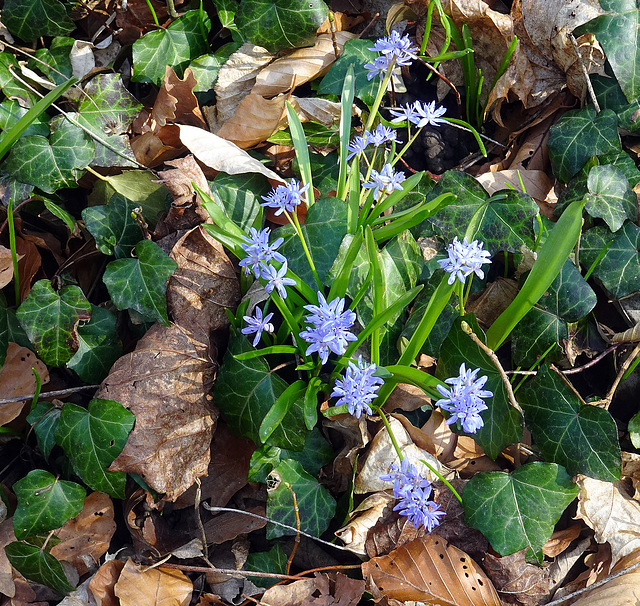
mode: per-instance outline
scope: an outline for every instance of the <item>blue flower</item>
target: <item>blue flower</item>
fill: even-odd
[[[391,109],[390,113],[396,117],[392,119],[393,123],[409,121],[421,128],[427,125],[436,126],[447,121],[439,117],[446,113],[446,108],[442,107],[436,108],[435,101],[429,103],[421,104],[418,100],[414,104],[409,103],[404,106],[397,109]]]
[[[285,211],[292,213],[295,209],[302,201],[302,194],[311,186],[308,184],[301,186],[300,182],[296,182],[294,178],[286,185],[279,185],[266,196],[262,196],[262,199],[266,201],[260,205],[277,209],[274,216],[279,216]]]
[[[438,261],[442,269],[449,273],[448,284],[453,284],[456,278],[462,283],[465,283],[466,277],[474,273],[480,278],[484,278],[484,273],[481,268],[483,264],[491,263],[491,255],[489,251],[483,250],[483,243],[476,240],[469,244],[465,238],[461,243],[456,236],[452,243],[447,246],[448,257]]]
[[[372,416],[373,412],[369,405],[377,396],[377,392],[384,381],[379,377],[374,376],[378,366],[374,363],[363,363],[361,355],[356,366],[351,360],[346,370],[344,379],[337,379],[331,397],[340,397],[335,406],[347,404],[349,413],[359,419],[363,411]]]
[[[386,142],[390,142],[394,141],[401,144],[401,141],[398,141],[396,137],[397,134],[395,130],[382,124],[378,124],[376,128],[370,133],[364,133],[368,135],[367,139],[376,147],[381,145]]]
[[[412,44],[408,35],[401,36],[397,31],[393,30],[389,36],[378,39],[375,43],[373,47],[369,47],[369,50],[374,50],[379,52],[388,57],[395,56],[397,65],[410,65],[411,61],[417,58],[418,47]]]
[[[365,136],[356,136],[351,140],[347,146],[347,150],[350,152],[347,156],[347,161],[351,160],[354,155],[358,155],[364,152],[369,144],[369,142],[366,137],[367,133],[365,130]]]
[[[249,316],[243,316],[244,321],[246,322],[247,326],[241,330],[242,334],[248,335],[254,333],[256,334],[253,341],[253,347],[256,347],[262,335],[263,331],[270,333],[274,333],[274,326],[269,322],[273,315],[273,313],[269,313],[263,318],[261,309],[257,307],[255,309],[255,317]]]
[[[444,397],[436,402],[436,406],[453,414],[445,422],[449,425],[459,420],[464,431],[468,433],[474,433],[485,424],[479,413],[489,408],[482,400],[494,396],[491,391],[482,389],[488,379],[487,375],[476,379],[479,369],[467,370],[463,362],[459,370],[459,376],[446,379],[445,383],[451,385],[450,390],[440,385],[436,388]]]
[[[390,473],[380,476],[381,480],[387,482],[393,482],[393,490],[395,498],[401,498],[410,492],[415,488],[429,489],[429,495],[431,491],[431,486],[429,481],[416,471],[416,467],[410,463],[408,458],[404,457],[399,468],[396,463],[392,463],[390,469]]]
[[[375,59],[373,63],[368,63],[363,66],[368,71],[367,78],[368,80],[372,80],[375,77],[381,75],[384,77],[385,73],[388,71],[390,64],[390,59],[388,55],[381,55]]]
[[[242,236],[246,243],[241,245],[247,256],[238,263],[244,270],[247,275],[253,271],[255,277],[259,278],[262,271],[268,263],[274,260],[281,263],[285,261],[285,257],[280,253],[275,250],[283,243],[284,239],[280,237],[270,245],[269,242],[270,228],[265,228],[259,231],[252,227],[250,230],[250,237]]]
[[[266,280],[265,290],[270,294],[275,288],[282,299],[286,299],[287,295],[285,286],[296,284],[295,280],[285,277],[288,269],[286,259],[280,268],[281,269],[276,269],[273,265],[269,265],[263,268],[261,273],[261,277]]]
[[[371,181],[364,183],[363,187],[367,189],[373,189],[374,198],[378,200],[382,193],[390,194],[395,190],[404,190],[400,184],[405,180],[404,172],[400,172],[394,173],[392,166],[386,163],[380,173],[374,169],[371,172],[370,177]]]

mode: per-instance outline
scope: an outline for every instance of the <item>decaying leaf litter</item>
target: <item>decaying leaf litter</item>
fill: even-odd
[[[475,355],[494,392],[504,395],[500,435],[455,432],[422,389],[400,384],[384,406],[394,438],[375,416],[327,415],[313,431],[281,436],[279,447],[261,443],[262,420],[270,409],[259,402],[232,412],[211,395],[217,376],[230,385],[246,375],[223,359],[239,342],[230,337],[229,317],[246,291],[234,257],[207,231],[213,198],[246,232],[260,216],[262,196],[297,173],[287,101],[303,124],[322,178],[314,181],[316,200],[336,193],[330,153],[339,145],[342,82],[353,64],[358,97],[347,119],[360,134],[377,86],[361,67],[376,58],[364,27],[403,26],[419,45],[432,19],[426,51],[436,56],[448,38],[443,17],[422,1],[386,6],[376,25],[371,6],[334,6],[331,20],[316,2],[292,18],[287,38],[251,18],[287,3],[218,2],[202,11],[178,4],[176,18],[164,4],[133,1],[125,8],[98,3],[70,16],[56,0],[33,5],[45,22],[25,20],[20,3],[5,3],[0,75],[2,130],[7,132],[38,99],[28,82],[47,92],[73,75],[84,80],[58,100],[57,117],[39,116],[10,148],[2,166],[2,202],[21,207],[3,228],[1,336],[7,350],[0,373],[3,444],[0,581],[3,604],[62,603],[103,604],[239,604],[253,596],[264,604],[541,604],[577,593],[577,604],[631,603],[640,591],[636,571],[616,575],[638,561],[638,429],[634,375],[619,381],[634,362],[640,268],[637,219],[637,44],[622,23],[638,18],[638,8],[618,0],[555,2],[442,2],[444,12],[473,42],[475,66],[483,76],[481,100],[487,156],[477,153],[473,138],[448,126],[424,130],[404,170],[465,169],[432,176],[435,191],[468,191],[469,196],[438,213],[419,248],[425,259],[457,234],[456,222],[479,216],[478,230],[491,230],[490,252],[505,256],[504,271],[470,298],[476,334],[491,326],[513,300],[536,256],[530,249],[568,204],[582,197],[592,223],[557,279],[513,332],[496,365],[485,351]],[[432,534],[398,514],[389,484],[379,479],[396,459],[394,439],[403,455],[434,485],[434,500],[447,515]],[[428,84],[411,69],[402,69],[385,104],[436,100],[461,117],[452,89],[469,92],[464,61],[444,61]],[[441,316],[442,356],[420,355],[417,367],[454,375],[464,356],[467,335],[451,304]],[[304,232],[332,246],[331,223],[311,207]],[[502,370],[536,369],[511,403]],[[514,35],[519,39],[503,74],[495,78]],[[266,299],[263,288],[246,292],[252,306]],[[466,497],[462,506],[432,469]],[[524,411],[528,432],[519,434],[519,409]],[[410,339],[411,316],[397,342]],[[35,40],[35,57],[19,51]],[[132,46],[130,63],[116,57]],[[543,353],[556,367],[536,364]],[[270,226],[283,225],[270,210]]]

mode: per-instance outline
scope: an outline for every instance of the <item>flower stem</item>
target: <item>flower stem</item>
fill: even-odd
[[[317,284],[319,290],[322,290],[322,284],[316,269],[301,228],[296,212],[290,213],[286,211],[284,213],[295,231],[300,240],[306,257]]]

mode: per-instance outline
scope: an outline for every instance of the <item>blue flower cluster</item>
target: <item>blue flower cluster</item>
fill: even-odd
[[[395,172],[390,164],[385,164],[380,172],[372,169],[370,173],[370,181],[363,183],[363,187],[367,189],[373,189],[374,198],[378,200],[383,193],[389,195],[395,190],[403,190],[401,183],[405,180],[405,176],[403,172]]]
[[[372,63],[368,63],[364,66],[368,71],[367,78],[370,80],[379,75],[384,76],[388,71],[394,58],[397,66],[407,66],[411,64],[412,60],[416,59],[418,50],[417,46],[413,45],[407,35],[401,36],[395,29],[389,36],[378,39],[373,46],[368,49],[377,51],[382,54]]]
[[[358,338],[349,330],[355,322],[356,316],[354,312],[348,309],[344,311],[345,299],[338,297],[328,303],[321,292],[318,292],[319,305],[307,305],[303,308],[310,312],[305,318],[305,322],[308,326],[306,330],[300,332],[300,337],[310,344],[306,352],[306,356],[316,351],[324,365],[327,361],[331,351],[341,356],[346,349],[348,341],[354,341]]]
[[[260,205],[277,209],[273,215],[278,216],[285,211],[292,213],[295,209],[302,201],[302,194],[308,190],[310,186],[309,182],[303,186],[293,178],[287,185],[279,185],[267,195],[261,197],[265,202]]]
[[[398,502],[393,511],[399,511],[401,515],[407,516],[416,529],[424,525],[428,533],[440,524],[440,517],[445,515],[440,506],[430,499],[433,491],[429,481],[418,473],[414,465],[409,463],[408,459],[404,457],[399,468],[396,463],[391,464],[390,473],[380,476],[381,481],[392,482],[394,495]]]
[[[413,104],[409,103],[404,106],[397,109],[391,109],[390,113],[396,117],[392,121],[393,123],[402,122],[407,120],[414,124],[419,128],[429,125],[434,127],[446,121],[440,117],[446,113],[446,108],[442,107],[436,107],[435,101],[428,103],[422,103],[416,100]]]
[[[350,361],[346,370],[344,379],[337,379],[331,397],[340,397],[335,406],[347,404],[349,413],[359,419],[363,411],[372,416],[373,412],[369,405],[377,396],[377,392],[384,382],[382,378],[374,376],[378,366],[374,363],[363,363],[361,355],[358,360],[357,365]]]
[[[483,243],[475,240],[469,244],[465,238],[461,243],[456,236],[452,242],[447,247],[448,258],[437,261],[443,269],[450,274],[447,284],[452,284],[457,278],[463,285],[468,276],[474,273],[480,278],[484,278],[484,272],[481,268],[483,264],[491,263],[491,255],[489,251],[483,250]]]
[[[347,157],[347,162],[355,155],[361,154],[370,145],[377,147],[386,142],[391,142],[402,143],[396,139],[396,131],[389,127],[380,124],[372,131],[365,131],[362,136],[357,136],[346,146],[349,153]]]
[[[452,385],[450,389],[438,385],[437,389],[444,397],[436,402],[436,406],[452,414],[445,423],[450,424],[460,420],[463,431],[473,434],[485,424],[479,413],[489,408],[482,400],[494,396],[491,391],[482,389],[488,379],[487,375],[476,379],[479,369],[467,370],[463,362],[459,371],[459,376],[446,379],[445,383]]]
[[[246,322],[247,326],[241,330],[242,334],[248,335],[255,333],[255,335],[252,345],[256,347],[262,335],[262,332],[273,333],[274,331],[274,326],[269,322],[273,316],[272,312],[263,317],[261,308],[256,307],[255,312],[255,316],[243,316],[243,320]]]

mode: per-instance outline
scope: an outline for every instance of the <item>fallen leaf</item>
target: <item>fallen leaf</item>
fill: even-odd
[[[115,585],[125,565],[122,561],[113,559],[106,562],[100,567],[89,583],[90,588],[100,606],[120,606],[117,598],[114,592]]]
[[[518,284],[516,280],[506,278],[499,276],[495,281],[488,283],[486,287],[482,292],[480,296],[469,301],[468,308],[470,312],[474,313],[481,325],[490,326],[509,305],[515,298],[518,292]]]
[[[621,477],[630,479],[635,490],[634,499],[640,501],[639,497],[640,495],[640,454],[624,452],[621,453],[622,457],[622,466]]]
[[[241,535],[250,533],[266,526],[267,521],[247,516],[242,513],[232,512],[224,512],[214,516],[212,519],[203,524],[207,544],[212,544],[219,545],[228,541],[232,541]],[[265,517],[267,511],[263,505],[245,508],[244,511]]]
[[[548,200],[549,195],[553,190],[554,184],[543,170],[528,170],[524,169],[516,170],[512,169],[502,170],[503,171],[488,172],[476,177],[477,181],[482,185],[485,190],[490,195],[500,190],[507,189],[511,189],[511,186],[518,191],[521,190],[520,178],[524,184],[526,193],[538,202],[542,203]]]
[[[145,604],[160,606],[187,606],[190,602],[193,589],[192,583],[181,571],[159,567],[145,570],[130,559],[126,562],[113,591],[120,601],[120,606],[139,606]]]
[[[259,602],[265,606],[308,606],[312,605],[323,606],[354,606],[359,603],[365,588],[364,580],[351,579],[340,573],[336,575],[335,580],[327,575],[315,572],[315,579],[302,579],[286,585],[276,585],[267,590]]]
[[[340,121],[341,111],[341,103],[315,97],[300,97],[292,96],[290,101],[297,114],[302,122],[310,121],[322,124],[328,128],[338,125]]]
[[[209,448],[216,416],[206,397],[206,387],[211,379],[212,363],[198,355],[198,345],[178,326],[154,325],[139,341],[134,352],[120,358],[113,366],[108,377],[103,382],[96,397],[116,400],[136,415],[136,423],[122,452],[111,465],[109,470],[139,474],[149,486],[160,493],[165,493],[165,499],[172,501],[192,485],[195,479],[206,473],[209,462]]]
[[[52,548],[50,553],[59,560],[71,562],[81,576],[87,573],[107,551],[112,537],[116,529],[113,504],[109,496],[103,493],[94,492],[86,497],[82,511],[79,515],[69,520],[59,529],[53,532],[61,541]]]
[[[93,52],[94,45],[90,42],[81,40],[74,40],[72,48],[70,52],[69,57],[72,69],[72,76],[80,80],[95,68],[96,64]]]
[[[426,441],[423,447],[442,463],[447,463],[452,459],[458,438],[457,434],[452,432],[449,425],[446,424],[446,420],[439,410],[433,410],[428,420],[421,428],[421,432],[424,436]]]
[[[425,394],[423,390],[413,385],[401,383],[395,387],[385,404],[384,410],[388,413],[398,409],[408,412],[416,410],[424,406],[429,406],[432,400]]]
[[[148,167],[153,167],[162,164],[165,160],[174,158],[179,153],[170,145],[166,145],[158,135],[152,132],[147,132],[131,140],[131,147],[137,161],[141,164]]]
[[[555,531],[542,548],[545,556],[553,558],[564,552],[574,540],[578,538],[583,528],[581,524],[577,523],[561,530]]]
[[[37,598],[37,594],[31,586],[29,582],[21,576],[17,576],[15,579],[15,594],[7,606],[48,606],[49,603],[44,601],[35,601]]]
[[[16,251],[19,257],[18,264],[18,272],[20,279],[20,300],[23,301],[30,291],[31,287],[31,281],[41,267],[42,261],[41,256],[35,244],[19,236],[16,236]]]
[[[362,564],[362,570],[369,590],[390,599],[424,601],[446,606],[501,606],[500,600],[490,580],[471,558],[464,552],[449,544],[437,535],[431,534],[419,538],[402,546],[387,555],[374,558]]]
[[[9,284],[13,279],[14,272],[13,269],[13,264],[11,250],[5,247],[0,245],[0,288],[3,288]],[[18,256],[18,260],[22,258],[22,256]]]
[[[13,528],[13,520],[10,518],[0,523],[0,593],[10,598],[14,597],[16,592],[16,588],[13,576],[12,567],[7,557],[4,549],[6,545],[16,540]]]

